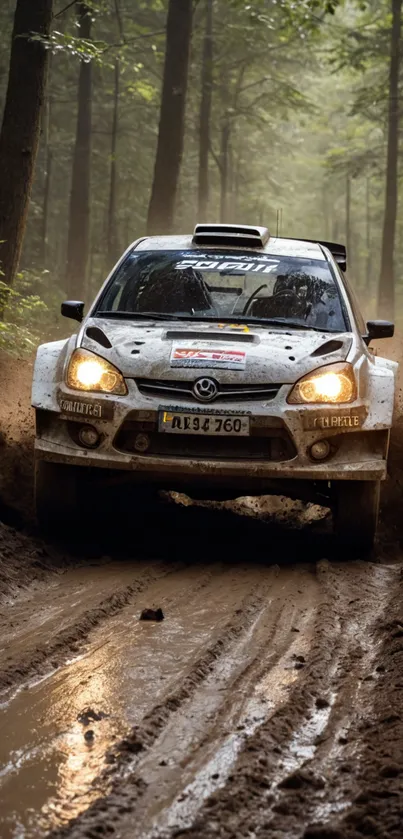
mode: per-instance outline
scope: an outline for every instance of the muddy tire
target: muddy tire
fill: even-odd
[[[35,472],[35,506],[37,521],[42,532],[46,535],[62,539],[70,535],[72,531],[80,526],[79,480],[77,471],[74,467],[42,461],[37,461]]]
[[[353,555],[359,558],[366,558],[370,556],[374,546],[379,514],[380,481],[346,481],[338,483],[337,487],[333,514],[334,518],[334,530],[337,538],[338,548],[342,549],[349,557]]]

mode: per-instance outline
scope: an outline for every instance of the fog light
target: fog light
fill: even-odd
[[[100,436],[96,428],[90,425],[84,425],[79,429],[78,437],[80,444],[87,448],[96,448],[99,444],[100,440]]]
[[[147,451],[150,445],[150,437],[146,434],[141,433],[136,435],[134,446],[135,450],[139,452],[143,453]]]
[[[311,457],[315,460],[323,460],[327,458],[330,452],[330,443],[326,440],[322,440],[313,444],[310,449],[310,453]]]

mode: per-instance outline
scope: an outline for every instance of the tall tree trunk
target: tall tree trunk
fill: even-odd
[[[351,219],[351,176],[347,173],[346,180],[346,192],[345,199],[346,203],[345,212],[345,223],[346,227],[345,231],[345,235],[348,263],[350,267],[350,275],[352,276],[353,272],[352,271],[353,262],[352,251]]]
[[[116,259],[118,247],[117,238],[116,209],[117,177],[117,163],[116,159],[117,149],[118,121],[119,99],[120,70],[118,60],[115,64],[114,100],[112,126],[111,147],[110,183],[108,213],[107,234],[107,254],[108,264],[111,268]]]
[[[388,136],[386,187],[385,209],[382,246],[380,279],[378,295],[378,309],[380,317],[393,319],[394,315],[395,292],[394,281],[394,257],[398,196],[398,162],[399,140],[399,77],[402,0],[392,0],[392,17],[389,92]]]
[[[203,222],[207,221],[209,194],[209,159],[210,137],[210,124],[212,100],[213,76],[213,0],[206,0],[206,26],[203,47],[201,87],[200,120],[199,125],[199,167],[198,190],[198,221]]]
[[[46,154],[46,164],[44,192],[43,202],[42,219],[41,244],[41,261],[40,263],[43,269],[47,267],[48,247],[48,228],[49,216],[50,194],[52,178],[52,174],[53,154],[52,149],[48,146]]]
[[[43,36],[49,36],[51,24],[53,0],[17,0],[14,22],[7,93],[0,139],[0,269],[4,274],[3,280],[11,287],[18,267],[22,246],[39,142],[42,109],[45,93],[48,53],[41,42],[30,40],[29,33],[38,33]]]
[[[53,155],[50,140],[51,107],[51,103],[49,87],[49,81],[51,70],[52,59],[50,55],[47,71],[47,80],[46,85],[47,91],[42,112],[42,135],[43,157],[43,192],[42,219],[40,243],[39,262],[42,269],[46,268],[47,254],[48,225],[49,211],[49,204],[51,184]]]
[[[229,175],[229,154],[230,132],[230,127],[228,115],[225,113],[223,120],[221,130],[220,168],[220,222],[223,223],[228,222],[228,197]]]
[[[82,61],[80,67],[78,89],[78,111],[75,146],[73,159],[72,178],[70,201],[68,237],[66,284],[69,295],[73,299],[83,299],[88,263],[90,231],[90,184],[91,138],[92,84],[92,63]],[[91,11],[85,3],[77,3],[77,10],[79,29],[79,37],[87,39],[91,38]]]
[[[173,230],[175,203],[183,151],[186,99],[190,46],[192,27],[192,0],[169,0],[166,36],[166,51],[157,149],[153,184],[148,214],[147,230],[150,235],[161,233],[169,233]]]
[[[371,235],[371,209],[370,180],[367,176],[366,185],[366,248],[367,252],[366,267],[366,274],[364,286],[365,293],[369,293],[371,288],[372,272],[372,258]]]

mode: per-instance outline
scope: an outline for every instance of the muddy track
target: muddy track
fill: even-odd
[[[304,533],[283,542],[283,562],[275,563],[279,534],[259,521],[242,524],[229,515],[219,520],[234,527],[220,535],[229,548],[220,560],[215,550],[202,562],[183,551],[154,559],[92,561],[37,582],[4,603],[1,609],[0,678],[0,818],[2,839],[56,837],[71,839],[109,835],[138,839],[171,839],[175,836],[204,837],[246,837],[356,839],[364,834],[401,838],[403,760],[397,744],[403,737],[403,706],[399,692],[403,684],[403,583],[399,561],[384,563],[301,561],[297,543],[311,560],[318,545]],[[138,621],[142,608],[162,606],[166,619],[158,624]],[[259,560],[246,555],[254,534]],[[263,526],[271,559],[260,550]],[[201,513],[201,529],[211,523],[211,513]]]

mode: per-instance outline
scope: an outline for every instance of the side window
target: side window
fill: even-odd
[[[364,336],[367,330],[365,322],[360,310],[360,308],[355,291],[337,265],[337,272],[339,276],[347,295],[350,305],[351,306],[356,324],[361,335]]]

